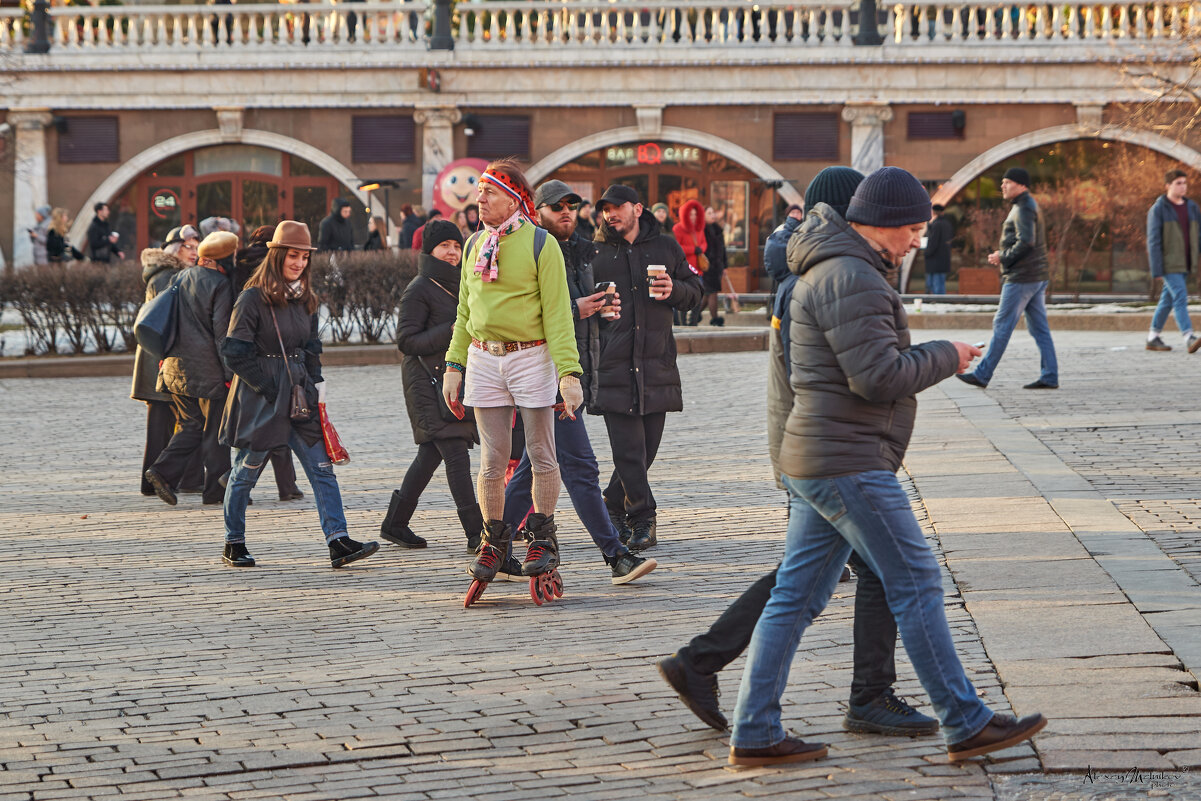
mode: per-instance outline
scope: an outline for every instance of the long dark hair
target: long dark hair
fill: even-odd
[[[269,248],[268,254],[258,266],[245,284],[245,288],[258,288],[269,304],[276,307],[285,307],[289,300],[287,292],[288,283],[283,276],[283,265],[289,248],[281,247]],[[319,305],[319,299],[311,287],[311,259],[300,278],[302,290],[299,300],[303,303],[310,314],[315,313]]]

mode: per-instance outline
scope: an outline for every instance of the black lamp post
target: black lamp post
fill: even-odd
[[[25,53],[36,54],[47,54],[51,47],[49,39],[49,17],[48,13],[49,3],[45,0],[35,0],[31,14],[32,38],[25,48]]]
[[[428,45],[430,50],[454,50],[454,41],[451,31],[451,0],[434,0],[434,11],[432,35]]]
[[[876,0],[860,0],[859,9],[859,31],[853,39],[853,44],[857,46],[878,46],[883,44],[884,40],[879,31],[878,16]]]

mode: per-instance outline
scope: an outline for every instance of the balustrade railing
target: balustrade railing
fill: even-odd
[[[247,50],[287,47],[329,48],[342,46],[379,47],[425,47],[426,36],[426,2],[358,2],[351,4],[314,3],[302,4],[246,4],[207,6],[132,6],[58,7],[51,10],[51,48],[64,51],[141,51],[213,48]]]
[[[543,48],[574,47],[600,48],[616,46],[634,48],[728,46],[816,46],[851,45],[851,9],[857,6],[857,0],[764,0],[753,4],[728,0],[648,0],[619,4],[602,0],[559,2],[552,0],[490,0],[486,2],[461,2],[456,6],[457,26],[456,48],[473,50],[530,46]]]
[[[620,51],[709,48],[782,48],[849,47],[860,23],[857,0],[462,0],[455,5],[451,34],[459,51],[496,51],[510,49]],[[49,36],[52,53],[139,52],[184,48],[250,51],[285,48],[348,49],[425,49],[431,36],[432,0],[286,4],[72,6],[49,9]],[[1057,44],[1071,42],[1178,40],[1201,35],[1201,2],[1089,3],[906,2],[889,5],[881,0],[877,24],[887,47],[980,43]],[[30,22],[21,9],[0,8],[0,52],[22,51],[30,38]]]
[[[1121,40],[1180,39],[1201,34],[1201,2],[1023,4],[935,2],[931,3],[901,3],[888,8],[889,19],[882,33],[888,43],[902,45],[926,45],[975,42],[1021,42],[1035,44]]]

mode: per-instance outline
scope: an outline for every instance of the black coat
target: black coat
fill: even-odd
[[[385,249],[380,231],[376,230],[369,233],[368,237],[363,247],[363,251],[381,250]],[[356,0],[361,2],[363,0]]]
[[[590,413],[645,414],[683,410],[681,380],[677,365],[677,351],[672,331],[673,309],[689,310],[698,304],[702,296],[701,279],[690,269],[680,246],[673,238],[660,234],[659,222],[645,209],[639,221],[639,233],[632,245],[602,225],[603,240],[596,245],[592,268],[595,281],[615,281],[622,300],[622,316],[615,321],[599,320],[599,353],[592,367]],[[673,281],[673,290],[665,301],[652,300],[648,295],[647,265],[664,265]]]
[[[401,250],[412,249],[413,243],[413,238],[417,230],[421,228],[426,222],[426,218],[413,214],[409,214],[403,219],[398,237],[398,245]]]
[[[927,235],[927,245],[924,252],[926,273],[931,274],[949,273],[951,261],[951,242],[954,232],[952,222],[944,215],[940,215],[929,224]]]
[[[322,381],[317,315],[309,313],[303,304],[294,300],[275,311],[291,375],[290,381],[280,354],[280,344],[266,300],[257,286],[243,291],[236,300],[222,353],[234,377],[222,419],[220,443],[232,447],[267,451],[286,445],[293,428],[310,447],[322,439],[318,417],[316,383]],[[291,382],[302,385],[312,414],[307,420],[296,422],[289,418]]]
[[[188,397],[213,399],[224,397],[227,392],[226,382],[233,379],[220,354],[230,322],[232,293],[227,276],[218,270],[197,266],[184,269],[178,278],[177,331],[174,345],[163,361],[159,373],[157,390]]]
[[[333,201],[331,213],[320,222],[317,246],[319,251],[351,251],[355,249],[353,226],[349,220],[342,217],[341,210],[351,205],[344,199],[337,198]]]
[[[94,217],[87,230],[88,247],[90,259],[97,262],[110,262],[113,252],[113,244],[110,240],[112,229],[110,223],[106,220],[101,221],[98,217]]]
[[[1010,283],[1028,283],[1048,280],[1049,272],[1047,253],[1045,224],[1037,203],[1027,190],[1013,199],[1011,209],[1003,224],[1000,246],[1000,257],[1003,281]]]
[[[143,266],[142,279],[146,285],[144,302],[148,302],[169,286],[176,273],[188,267],[176,257],[168,254],[163,249],[149,248],[142,251],[141,260]],[[143,401],[171,402],[171,395],[157,390],[160,360],[147,353],[139,345],[135,352],[135,362],[131,394],[131,398]]]
[[[581,236],[577,230],[567,242],[558,242],[563,253],[570,293],[577,348],[583,374],[582,385],[585,405],[591,401],[592,366],[599,356],[599,312],[581,321],[579,317],[577,301],[581,297],[595,294],[596,290],[591,262],[596,250],[597,245]]]
[[[460,269],[430,255],[422,254],[419,261],[419,275],[409,283],[402,295],[397,330],[397,346],[404,355],[402,363],[402,378],[408,415],[413,429],[414,441],[419,444],[435,440],[456,439],[478,441],[476,426],[472,420],[449,422],[440,417],[439,406],[443,403],[439,398],[440,389],[432,383],[430,372],[440,380],[445,368],[445,355],[450,343],[457,312]]]
[[[48,263],[59,263],[72,260],[82,260],[85,255],[67,241],[64,236],[58,233],[54,228],[47,230],[47,243],[46,247]]]

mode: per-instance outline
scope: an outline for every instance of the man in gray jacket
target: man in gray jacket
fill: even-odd
[[[177,486],[189,459],[198,448],[202,450],[205,472],[203,504],[222,504],[225,491],[219,480],[231,467],[229,448],[219,445],[218,438],[222,414],[232,374],[220,354],[229,326],[232,307],[232,291],[229,280],[217,262],[234,255],[239,240],[232,232],[211,233],[200,245],[198,253],[204,266],[194,266],[182,271],[178,277],[177,336],[160,369],[157,390],[169,393],[176,410],[178,429],[155,461],[145,472],[146,479],[160,499],[173,506],[177,501],[173,487]]]
[[[984,357],[972,373],[963,373],[957,377],[965,383],[982,389],[989,384],[1019,319],[1025,314],[1027,327],[1040,352],[1040,375],[1038,379],[1025,385],[1023,389],[1057,389],[1059,382],[1056,354],[1046,315],[1045,298],[1049,275],[1046,244],[1045,225],[1036,202],[1029,192],[1030,178],[1026,169],[1014,167],[1005,172],[1001,184],[1002,197],[1014,204],[1004,222],[999,250],[989,255],[988,263],[1002,268],[1003,283],[999,306],[993,320],[993,333]]]
[[[729,763],[750,766],[807,761],[825,756],[827,746],[787,736],[781,722],[780,698],[785,689],[790,665],[805,628],[825,607],[853,548],[880,578],[912,664],[941,721],[950,761],[957,762],[1018,744],[1046,726],[1039,714],[1019,720],[992,713],[980,699],[959,662],[946,618],[939,567],[896,476],[907,447],[916,413],[916,393],[964,369],[981,351],[967,344],[937,341],[911,347],[905,311],[887,276],[919,242],[932,213],[929,196],[912,174],[887,166],[867,177],[856,190],[843,220],[823,203],[811,210],[798,232],[802,246],[790,268],[799,276],[791,301],[791,382],[796,394],[780,454],[782,479],[791,501],[785,551],[772,595],[753,632],[734,716]]]
[[[1148,259],[1152,277],[1162,278],[1161,294],[1151,322],[1146,349],[1154,351],[1170,351],[1171,347],[1164,342],[1161,336],[1169,311],[1173,312],[1185,346],[1190,354],[1201,348],[1201,336],[1194,334],[1188,311],[1188,279],[1201,254],[1201,211],[1196,203],[1186,197],[1188,184],[1186,172],[1174,168],[1165,175],[1165,193],[1159,197],[1148,212],[1146,228]]]

